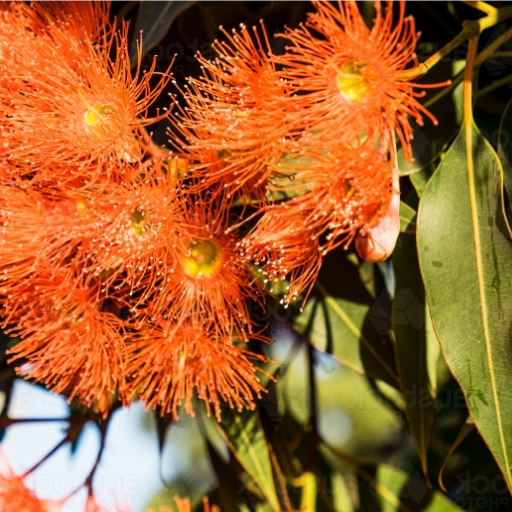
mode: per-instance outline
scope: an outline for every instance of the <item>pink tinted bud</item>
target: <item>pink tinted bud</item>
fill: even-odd
[[[394,189],[388,207],[386,215],[377,225],[367,229],[358,233],[355,239],[355,246],[359,256],[368,261],[381,261],[387,259],[393,252],[400,230],[400,218],[399,214],[400,206],[400,195],[399,188],[398,169],[393,170],[393,185]]]

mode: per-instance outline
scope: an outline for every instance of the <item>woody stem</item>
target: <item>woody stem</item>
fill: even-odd
[[[479,10],[488,14],[494,14],[498,9],[483,1],[478,1],[464,0],[464,3]]]
[[[469,42],[468,54],[464,74],[463,85],[464,89],[463,94],[464,120],[466,124],[466,129],[471,130],[471,123],[473,119],[472,104],[472,93],[473,71],[475,64],[475,59],[478,42],[478,36],[471,39]]]
[[[451,41],[424,62],[414,68],[397,73],[396,78],[411,78],[420,76],[424,74],[444,57],[454,50],[458,46],[469,39],[471,39],[478,35],[484,30],[499,23],[500,22],[512,17],[512,6],[508,6],[491,12],[486,16],[478,20],[467,21],[462,31]]]
[[[504,33],[477,55],[475,59],[475,68],[481,64],[488,58],[492,56],[497,48],[498,48],[505,42],[512,38],[512,26]],[[423,104],[427,108],[439,100],[447,94],[461,82],[463,78],[463,72],[461,72],[452,82],[449,86],[442,89],[438,94]]]

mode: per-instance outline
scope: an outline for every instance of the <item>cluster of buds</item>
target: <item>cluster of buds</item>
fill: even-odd
[[[126,23],[118,30],[108,22],[108,3],[36,2],[30,5],[12,3],[0,9],[0,62],[2,69],[0,96],[0,301],[3,330],[19,340],[10,351],[20,374],[105,415],[114,399],[128,404],[137,399],[177,419],[180,405],[193,415],[193,396],[205,401],[208,412],[220,417],[223,402],[236,409],[251,408],[264,389],[260,382],[265,357],[243,348],[247,340],[269,341],[253,321],[248,303],[264,306],[266,294],[283,290],[282,301],[305,300],[318,274],[323,256],[335,247],[353,243],[364,258],[379,259],[389,256],[399,231],[396,138],[410,157],[411,116],[420,122],[426,112],[419,103],[416,85],[399,73],[416,63],[414,20],[405,17],[402,2],[396,24],[391,1],[384,7],[377,1],[373,28],[368,29],[354,2],[338,3],[316,2],[305,26],[280,34],[291,42],[282,56],[273,55],[264,27],[234,31],[213,44],[218,56],[212,61],[198,55],[204,74],[189,81],[180,104],[172,95],[168,108],[150,117],[150,107],[172,78],[170,72],[155,73],[155,63],[142,73],[140,45],[136,63],[130,62]],[[169,151],[156,145],[145,127],[165,118],[172,122]]]

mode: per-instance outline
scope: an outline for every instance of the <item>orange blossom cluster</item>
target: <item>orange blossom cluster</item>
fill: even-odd
[[[105,415],[114,398],[127,403],[137,399],[176,418],[181,404],[192,415],[195,395],[219,418],[222,404],[238,409],[251,408],[264,389],[259,376],[265,358],[243,348],[248,340],[268,341],[252,319],[249,304],[263,308],[267,291],[281,291],[283,304],[307,295],[315,281],[325,253],[340,245],[347,247],[353,240],[361,256],[376,260],[390,254],[398,233],[398,171],[395,163],[397,138],[410,158],[411,116],[419,123],[428,112],[421,106],[415,83],[399,73],[418,64],[414,49],[418,38],[413,19],[405,16],[403,3],[376,2],[373,26],[368,29],[355,2],[316,2],[305,24],[278,36],[288,40],[284,55],[274,55],[264,27],[227,32],[213,46],[217,55],[212,61],[198,54],[203,75],[190,79],[173,111],[152,106],[172,78],[170,72],[157,73],[155,59],[149,69],[142,70],[142,46],[138,45],[137,62],[130,62],[127,23],[118,30],[109,21],[108,2],[33,2],[4,4],[0,9],[0,300],[3,330],[18,340],[9,353],[19,362],[18,373]],[[170,141],[176,153],[156,145],[145,127],[165,118],[171,121]]]

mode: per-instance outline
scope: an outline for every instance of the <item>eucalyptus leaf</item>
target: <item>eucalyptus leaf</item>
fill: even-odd
[[[464,125],[459,135],[429,182],[422,197],[418,214],[418,243],[420,264],[435,330],[448,365],[463,390],[470,413],[502,471],[508,486],[512,488],[512,395],[509,390],[512,379],[512,355],[510,343],[510,331],[512,323],[512,247],[504,214],[502,167],[496,154],[473,123]]]
[[[361,373],[365,373],[372,377],[381,379],[397,387],[397,381],[393,344],[389,334],[391,329],[390,310],[391,300],[385,288],[380,288],[376,299],[370,294],[361,280],[357,266],[343,250],[330,253],[326,257],[314,290],[307,302],[303,313],[294,318],[294,325],[317,349],[331,354],[342,363]]]
[[[412,465],[405,470],[385,465],[381,465],[377,467],[367,468],[363,467],[358,470],[358,484],[361,507],[365,512],[453,512],[462,510],[442,494],[429,488]]]
[[[400,386],[404,395],[408,424],[420,458],[424,474],[427,475],[427,450],[434,417],[435,401],[432,393],[433,387],[429,380],[429,376],[425,316],[426,312],[425,301],[425,293],[417,261],[416,242],[414,238],[401,235],[393,255],[393,262],[395,271],[396,289],[393,304],[393,323],[395,339],[395,348]]]
[[[450,512],[461,511],[462,510],[440,492],[432,490],[422,478],[418,470],[408,461],[404,462],[399,468],[383,464],[377,465],[361,465],[349,456],[333,447],[324,443],[325,450],[345,464],[356,474],[359,494],[359,510],[366,512]]]
[[[334,509],[338,512],[353,512],[354,508],[351,501],[349,492],[342,476],[338,473],[334,473],[331,478],[332,482],[331,484],[333,489],[333,501]]]
[[[503,168],[504,184],[510,201],[512,197],[512,98],[507,105],[502,117],[499,130],[498,145],[498,154]]]
[[[438,166],[434,164],[430,164],[417,172],[410,175],[409,178],[418,196],[420,199],[424,191],[429,180],[437,168]]]
[[[257,486],[265,498],[267,503],[275,511],[279,510],[279,504],[274,484],[273,476],[267,442],[257,412],[251,411],[238,412],[226,411],[221,422],[217,424],[217,428],[233,454]]]
[[[245,489],[243,483],[240,478],[241,476],[239,468],[230,461],[226,462],[218,453],[214,446],[211,444],[209,439],[206,440],[210,464],[215,472],[218,482],[218,486],[213,492],[213,502],[222,508],[222,512],[238,512],[241,510],[251,511],[247,504],[256,500],[257,498]]]
[[[434,398],[437,396],[439,363],[441,361],[445,365],[444,361],[442,358],[441,346],[435,332],[429,308],[427,302],[425,310],[425,330],[427,349],[427,366],[428,380],[431,390],[432,395]]]
[[[400,215],[400,231],[403,233],[411,234],[415,233],[416,229],[416,211],[411,207],[402,201],[400,203],[399,217]]]
[[[464,423],[455,440],[448,452],[439,471],[438,481],[441,488],[446,492],[443,482],[443,476],[444,470],[450,459],[457,448],[467,436],[471,432],[472,432],[475,426],[474,421],[472,417],[468,417],[467,421]]]

